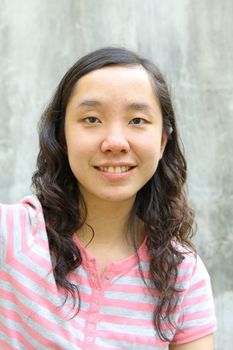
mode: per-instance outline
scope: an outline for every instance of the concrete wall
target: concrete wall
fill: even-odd
[[[233,214],[231,201],[233,197],[233,182],[231,174],[233,163],[232,151],[233,107],[232,93],[233,85],[233,24],[232,20],[233,4],[232,0],[167,0],[163,1],[155,0],[30,0],[0,0],[0,94],[1,98],[0,111],[0,201],[5,202],[15,202],[30,191],[30,180],[38,151],[36,125],[40,115],[62,75],[71,64],[80,56],[94,49],[108,45],[127,46],[156,61],[165,73],[172,89],[178,118],[189,165],[189,191],[191,200],[196,210],[199,229],[196,240],[200,254],[203,258],[211,274],[219,326],[216,338],[216,350],[231,350],[233,322],[233,237],[232,228]]]

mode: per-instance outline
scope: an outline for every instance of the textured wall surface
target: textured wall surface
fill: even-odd
[[[173,95],[182,137],[189,165],[189,194],[197,214],[198,234],[196,239],[199,253],[203,258],[211,275],[218,319],[218,331],[216,335],[216,350],[232,350],[233,308],[233,212],[232,208],[233,192],[233,182],[231,174],[233,167],[232,147],[233,111],[233,43],[232,0],[162,0],[54,0],[46,1],[36,0],[8,1],[0,0],[0,93],[1,97],[0,112],[0,201],[5,202],[14,202],[30,192],[30,180],[35,164],[38,147],[36,127],[40,115],[63,74],[76,59],[89,51],[106,45],[125,46],[153,59],[166,74]]]

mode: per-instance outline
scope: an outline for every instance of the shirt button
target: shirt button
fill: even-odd
[[[105,280],[110,280],[110,276],[108,275],[106,275],[105,278]]]

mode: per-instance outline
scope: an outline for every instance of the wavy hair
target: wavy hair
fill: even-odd
[[[187,172],[185,159],[182,152],[177,130],[174,111],[169,91],[165,81],[159,69],[151,62],[124,48],[107,47],[95,51],[83,57],[72,66],[62,79],[50,103],[42,116],[39,127],[39,140],[40,148],[37,160],[37,168],[32,179],[32,185],[43,209],[51,254],[54,256],[54,274],[57,285],[65,289],[66,299],[70,293],[74,301],[78,300],[80,306],[80,298],[78,286],[73,284],[69,280],[68,274],[80,266],[82,259],[79,249],[72,239],[73,233],[79,229],[85,222],[87,212],[84,201],[79,190],[78,183],[71,170],[68,162],[64,129],[64,124],[66,108],[76,84],[81,77],[92,71],[109,65],[132,66],[142,66],[148,72],[155,95],[159,99],[163,120],[163,128],[168,136],[168,141],[162,158],[154,175],[138,192],[131,213],[129,225],[134,243],[137,235],[135,225],[138,216],[144,224],[145,231],[147,235],[147,243],[150,260],[150,274],[154,289],[159,290],[159,298],[154,311],[154,327],[162,340],[169,340],[168,334],[163,331],[163,321],[170,323],[171,330],[174,326],[172,316],[179,299],[179,290],[176,284],[178,273],[178,267],[184,257],[173,242],[177,241],[192,247],[191,241],[194,217],[192,209],[188,205],[185,192],[185,186]]]

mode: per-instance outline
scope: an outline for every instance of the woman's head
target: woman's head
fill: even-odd
[[[159,104],[151,85],[151,81],[146,70],[140,66],[127,66],[111,65],[88,73],[79,79],[66,108],[65,123],[65,137],[67,154],[71,170],[78,182],[80,191],[87,205],[96,201],[119,202],[127,204],[128,208],[132,207],[136,194],[154,174],[166,144],[167,136],[162,125],[162,115]]]
[[[128,50],[120,48],[104,48],[93,52],[83,57],[79,60],[70,68],[61,81],[50,104],[44,114],[40,126],[40,154],[38,160],[41,175],[49,181],[57,183],[60,187],[64,186],[64,191],[67,188],[76,187],[77,183],[70,168],[67,156],[67,151],[65,135],[65,119],[67,106],[75,90],[80,79],[89,73],[107,66],[138,67],[142,67],[148,73],[155,96],[160,106],[162,114],[163,132],[167,135],[168,140],[163,159],[159,163],[165,162],[165,164],[173,162],[176,163],[176,158],[181,156],[178,143],[175,119],[171,100],[167,86],[159,70],[153,63],[146,59],[141,58],[134,53]],[[186,174],[181,170],[182,177]],[[184,163],[183,158],[181,163]]]

